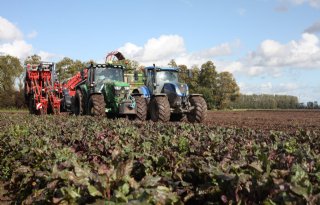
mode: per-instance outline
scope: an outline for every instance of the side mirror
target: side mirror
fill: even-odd
[[[193,77],[193,74],[191,69],[188,69],[188,77],[191,78]]]
[[[134,81],[138,81],[139,79],[138,72],[136,71],[134,71]]]

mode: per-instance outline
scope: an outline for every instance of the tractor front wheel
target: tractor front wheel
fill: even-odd
[[[187,116],[188,117],[188,121],[192,123],[199,122],[197,123],[203,122],[206,120],[207,114],[207,105],[203,97],[199,96],[195,96],[190,98],[190,103],[193,108]]]
[[[31,114],[35,114],[35,110],[34,101],[33,97],[29,97],[29,103],[28,101],[29,107],[29,113]]]
[[[157,96],[153,98],[150,103],[150,110],[151,120],[155,122],[159,121],[162,122],[168,122],[170,119],[170,105],[167,96]]]
[[[147,117],[147,104],[145,99],[141,96],[134,96],[136,104],[136,114],[135,119],[142,121],[145,121]]]
[[[75,101],[74,110],[74,114],[77,115],[83,115],[84,113],[83,97],[82,96],[81,90],[76,90],[75,100],[74,103]]]
[[[104,100],[104,96],[102,95],[93,95],[90,97],[89,104],[89,114],[93,116],[105,116],[105,110],[106,104]]]

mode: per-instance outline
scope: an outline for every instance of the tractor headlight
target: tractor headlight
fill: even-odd
[[[121,90],[121,87],[119,86],[114,86],[114,89],[117,91]]]
[[[130,87],[125,87],[123,88],[127,91],[130,90]]]
[[[187,97],[189,94],[189,88],[187,84],[184,85],[185,89],[185,93]]]

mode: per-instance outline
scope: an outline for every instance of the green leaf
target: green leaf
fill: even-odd
[[[141,186],[146,187],[155,187],[161,179],[161,177],[157,176],[158,177],[154,177],[152,176],[148,175],[144,177],[141,182]]]
[[[92,196],[102,196],[102,193],[95,188],[94,186],[90,185],[88,187],[89,194]]]
[[[261,173],[263,172],[262,165],[262,163],[258,161],[255,161],[253,162],[249,165],[250,167],[255,169],[257,171]]]

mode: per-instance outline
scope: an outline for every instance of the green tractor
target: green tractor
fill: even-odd
[[[129,84],[124,82],[124,72],[125,68],[123,65],[105,64],[91,64],[90,66],[82,71],[80,81],[75,87],[75,95],[73,98],[73,112],[77,115],[105,116],[106,114],[112,116],[125,116],[131,119],[145,120],[147,115],[147,105],[142,95],[138,94],[130,94],[130,88]]]

